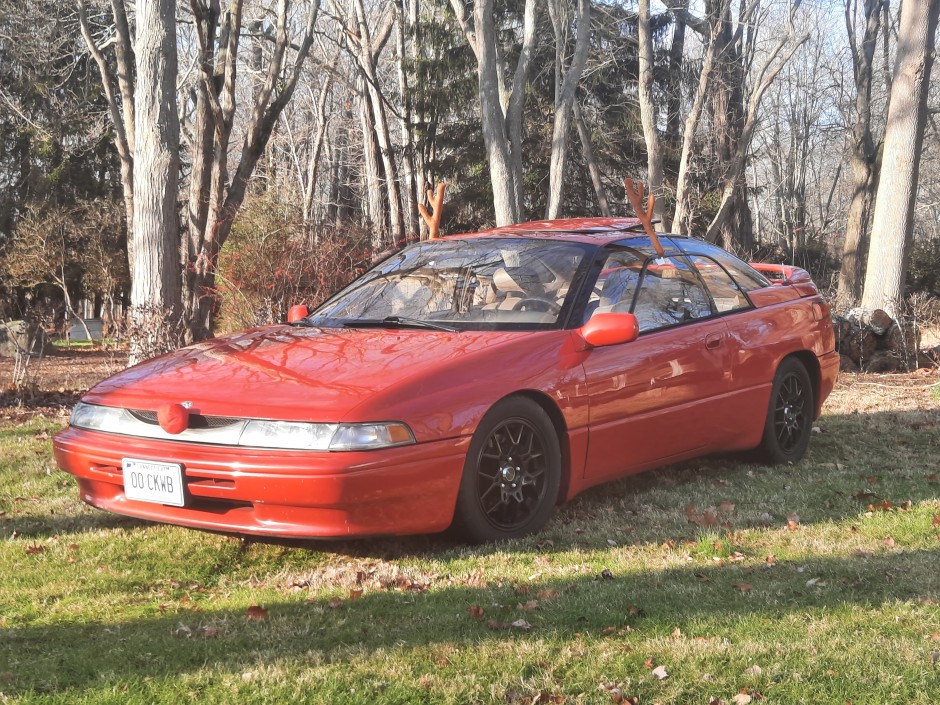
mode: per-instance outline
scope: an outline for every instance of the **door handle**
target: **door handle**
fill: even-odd
[[[707,336],[705,340],[705,345],[707,349],[716,349],[720,346],[722,338],[722,334],[714,333]]]

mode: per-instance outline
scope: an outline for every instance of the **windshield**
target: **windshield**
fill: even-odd
[[[315,310],[309,320],[316,325],[355,325],[359,322],[379,322],[391,325],[416,325],[422,322],[431,322],[459,329],[488,328],[524,329],[549,328],[557,325],[581,265],[592,248],[583,244],[535,238],[471,238],[426,241],[417,243],[386,259]]]

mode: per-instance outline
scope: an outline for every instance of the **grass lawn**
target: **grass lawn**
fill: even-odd
[[[934,377],[846,375],[832,396],[804,462],[772,469],[729,457],[690,462],[597,488],[558,510],[544,533],[529,539],[468,549],[439,537],[289,544],[252,541],[120,518],[82,505],[71,478],[55,470],[48,438],[65,420],[39,417],[0,428],[0,703],[612,703],[780,703],[937,703],[940,699],[940,412]]]

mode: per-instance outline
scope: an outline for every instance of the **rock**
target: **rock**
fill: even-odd
[[[0,357],[15,357],[21,354],[28,354],[36,356],[50,353],[52,349],[51,341],[45,330],[38,326],[29,324],[24,321],[11,321],[0,323]]]

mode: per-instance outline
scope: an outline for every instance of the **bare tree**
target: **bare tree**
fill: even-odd
[[[131,326],[142,333],[131,337],[131,364],[166,350],[160,349],[175,342],[163,333],[176,323],[180,310],[179,224],[176,211],[179,176],[179,128],[176,92],[177,61],[176,0],[138,0],[137,4],[135,122],[134,159],[133,275],[131,285]]]
[[[565,45],[563,28],[567,27],[569,11],[563,0],[549,0],[549,13],[555,29],[556,51],[556,93],[549,177],[549,195],[546,217],[550,219],[558,217],[562,199],[568,141],[568,137],[577,88],[586,63],[590,44],[589,40],[591,27],[590,0],[578,0],[577,30],[574,50],[571,63],[561,79]]]
[[[924,0],[920,2],[903,2],[901,9],[897,54],[892,78],[882,166],[878,186],[864,288],[861,303],[866,308],[880,308],[895,316],[899,308],[904,288],[907,260],[913,237],[913,220],[924,131],[927,120],[927,99],[934,56],[936,30],[940,11],[940,0]]]
[[[500,89],[505,86],[505,72],[499,50],[492,0],[473,0],[472,19],[468,16],[463,0],[450,0],[458,22],[477,60],[480,103],[484,142],[488,158],[497,226],[519,222],[523,211],[522,159],[522,113],[531,57],[536,37],[537,0],[525,0],[522,42],[510,92]],[[504,105],[503,95],[509,95]]]
[[[872,83],[876,45],[881,25],[881,17],[884,0],[864,0],[862,6],[864,28],[860,42],[856,30],[858,0],[850,0],[845,7],[845,20],[855,88],[854,115],[849,158],[852,170],[851,193],[838,285],[837,303],[841,307],[848,307],[855,304],[861,294],[864,259],[863,255],[868,245],[868,231],[876,183],[876,162],[880,145],[876,145],[872,132]]]
[[[652,93],[653,79],[653,42],[650,24],[650,0],[639,0],[638,19],[638,49],[639,61],[638,96],[643,130],[647,153],[647,178],[649,193],[655,196],[653,217],[660,221],[656,228],[662,231],[663,201],[663,165],[657,121],[657,115]]]

